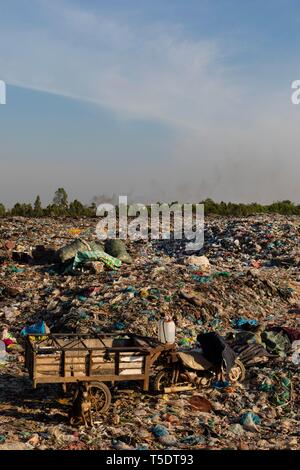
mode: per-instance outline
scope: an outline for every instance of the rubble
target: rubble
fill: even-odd
[[[204,249],[194,253],[187,253],[181,240],[147,241],[126,241],[124,251],[132,263],[124,262],[118,267],[105,265],[102,261],[91,261],[91,265],[78,267],[77,272],[65,272],[65,267],[56,253],[79,236],[89,244],[96,241],[96,219],[41,219],[10,218],[2,219],[0,231],[0,320],[1,324],[0,393],[0,448],[41,449],[220,449],[299,449],[299,350],[300,258],[299,249],[300,219],[296,216],[270,216],[263,215],[243,218],[210,217],[206,219]],[[180,346],[193,347],[199,333],[214,331],[228,339],[236,352],[245,356],[246,380],[240,384],[220,383],[215,387],[164,395],[143,392],[136,386],[126,382],[114,392],[110,412],[96,421],[91,429],[74,429],[68,423],[69,398],[62,399],[60,386],[46,385],[33,390],[23,363],[21,330],[45,322],[52,332],[102,332],[129,331],[144,335],[157,337],[157,323],[165,313],[173,315],[176,325],[176,340]],[[8,349],[10,336],[2,337],[4,328],[22,349]],[[209,263],[194,262],[204,256]],[[193,256],[194,263],[186,261]]]

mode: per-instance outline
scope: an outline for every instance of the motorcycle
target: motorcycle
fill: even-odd
[[[245,377],[245,367],[238,357],[234,357],[234,361],[229,370],[226,370],[226,365],[223,360],[217,364],[210,361],[203,355],[203,351],[201,348],[192,350],[178,350],[174,349],[166,352],[162,357],[162,361],[160,365],[161,370],[157,374],[154,380],[154,389],[158,392],[167,393],[190,390],[197,388],[211,386],[213,381],[227,381],[231,384],[243,381]]]

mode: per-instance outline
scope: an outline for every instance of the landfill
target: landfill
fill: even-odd
[[[63,219],[10,217],[0,220],[0,450],[60,449],[65,450],[105,450],[228,449],[249,450],[285,449],[300,450],[300,399],[299,388],[300,342],[300,220],[299,216],[254,215],[247,217],[205,217],[205,246],[197,252],[187,252],[182,240],[125,240],[123,244],[99,243],[96,234],[96,220],[91,218]],[[176,342],[178,347],[193,348],[200,333],[215,332],[222,336],[244,363],[247,375],[242,382],[216,381],[212,386],[172,393],[143,392],[138,383],[125,382],[113,389],[110,410],[94,422],[92,427],[72,427],[67,420],[70,401],[58,384],[40,385],[33,390],[24,362],[24,335],[34,332],[43,335],[48,333],[130,332],[157,338],[157,326],[163,315],[171,315],[176,325]],[[69,252],[62,251],[67,245]]]

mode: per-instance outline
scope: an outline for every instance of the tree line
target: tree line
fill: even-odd
[[[17,202],[11,210],[6,210],[5,206],[0,203],[0,217],[11,216],[36,217],[92,217],[96,215],[96,205],[94,202],[89,206],[83,204],[76,199],[69,203],[67,193],[64,188],[58,188],[54,195],[52,203],[43,208],[41,202],[40,196],[38,195],[35,200],[34,204]]]
[[[77,199],[69,203],[67,193],[64,188],[58,188],[54,195],[52,203],[43,208],[41,202],[40,195],[36,197],[34,204],[17,202],[10,210],[6,209],[4,205],[0,203],[0,217],[12,216],[35,217],[95,217],[97,208],[95,202],[88,206],[83,204]],[[247,203],[249,204],[240,203],[223,202],[218,203],[208,198],[199,202],[204,204],[205,211],[205,215],[238,216],[246,216],[256,214],[269,214],[276,213],[284,215],[300,215],[300,204],[297,205],[288,200],[273,202],[272,204],[264,205],[256,203]],[[148,207],[150,212],[150,205]]]

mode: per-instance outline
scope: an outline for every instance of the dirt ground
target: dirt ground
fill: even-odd
[[[192,347],[198,333],[213,331],[235,339],[242,329],[235,325],[240,318],[257,321],[259,336],[277,326],[286,339],[286,348],[279,353],[275,346],[273,357],[247,366],[245,382],[221,389],[205,388],[168,395],[142,392],[138,383],[127,382],[112,391],[112,404],[107,414],[96,419],[93,428],[71,427],[66,420],[71,398],[64,395],[59,385],[41,385],[33,391],[21,350],[11,350],[0,367],[0,449],[190,449],[299,449],[299,419],[300,415],[299,366],[292,349],[295,338],[284,332],[283,328],[291,328],[296,335],[300,333],[300,255],[299,251],[300,217],[254,216],[245,218],[207,217],[205,228],[205,245],[202,252],[210,262],[209,272],[205,273],[188,261],[191,254],[186,252],[181,241],[126,241],[127,248],[133,259],[132,263],[113,270],[106,267],[98,274],[83,270],[65,273],[61,266],[50,259],[38,259],[33,256],[35,246],[40,245],[56,250],[73,240],[75,232],[88,241],[94,238],[96,219],[63,220],[12,218],[0,221],[0,325],[11,333],[22,347],[21,329],[43,319],[52,332],[67,332],[88,333],[92,328],[100,332],[130,332],[157,337],[157,324],[162,311],[171,313],[176,323],[176,339],[179,346]],[[196,396],[208,399],[212,407],[211,411],[203,412],[197,404]],[[251,412],[258,422],[245,424],[242,416]],[[269,346],[260,337],[258,342],[268,350]],[[187,300],[187,293],[195,300]]]

